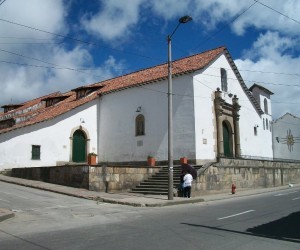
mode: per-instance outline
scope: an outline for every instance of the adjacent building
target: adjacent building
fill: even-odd
[[[300,159],[300,118],[290,114],[291,113],[287,113],[273,122],[273,145],[274,159],[279,161],[283,160],[286,161],[299,161]]]

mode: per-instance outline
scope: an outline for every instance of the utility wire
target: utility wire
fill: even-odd
[[[81,43],[89,45],[92,45],[101,47],[112,50],[117,51],[121,53],[128,54],[140,57],[145,58],[156,61],[158,60],[151,57],[135,53],[118,49],[112,48],[107,46],[101,45],[98,43],[89,42],[79,39],[72,37],[59,34],[51,32],[33,27],[22,24],[15,22],[7,20],[0,18],[0,21],[15,25],[26,28],[36,31],[42,32],[44,33],[53,35],[59,37]]]
[[[85,71],[96,71],[100,69],[94,68],[85,68],[79,69],[62,66],[52,63],[38,59],[26,56],[12,52],[0,49],[0,51],[1,51],[15,55],[26,58],[45,63],[53,66],[47,66],[30,64],[14,62],[4,60],[0,60],[0,62],[4,63],[17,65],[24,66],[40,68],[44,68],[61,70],[65,70],[76,71],[82,73],[88,73]],[[300,85],[294,84],[287,84],[273,83],[260,81],[248,80],[243,78],[244,81],[247,82],[257,83],[273,85],[277,86],[292,87],[300,87]],[[203,73],[201,74],[213,77],[220,78],[220,75],[216,75]],[[228,77],[227,79],[233,80],[236,81],[240,81],[237,79]],[[212,90],[213,89],[203,83],[200,83],[203,85]],[[125,68],[115,68],[113,69],[121,70],[125,70]],[[97,75],[94,76],[97,77]]]
[[[255,2],[253,3],[248,7],[240,13],[230,21],[228,22],[224,25],[211,35],[205,39],[193,49],[193,50],[197,49],[204,44],[214,37],[221,32],[231,24],[233,23],[244,14],[257,3]]]
[[[0,2],[0,6],[1,5],[7,0],[3,0]]]
[[[275,12],[295,22],[298,24],[300,24],[300,21],[296,20],[297,19],[292,18],[285,14],[265,4],[257,0],[254,0],[255,2],[260,4],[269,9],[270,9]]]
[[[239,67],[238,71],[240,72],[244,71],[245,72],[251,72],[256,73],[271,74],[284,75],[291,76],[300,76],[300,74],[298,73],[292,73],[276,72],[268,71],[254,70],[240,69]],[[230,68],[224,68],[224,69],[232,71],[232,69]],[[219,69],[221,68],[209,66],[212,68]]]
[[[33,65],[28,65],[33,67],[35,66],[38,67],[52,68],[57,69],[64,69],[76,71],[80,71],[81,70],[67,67],[63,67],[56,64],[52,63],[42,60],[27,56],[9,51],[1,49],[0,50],[0,51],[15,55],[21,57],[37,61],[48,64],[56,67],[49,67]],[[25,64],[21,64],[22,66],[27,65]]]

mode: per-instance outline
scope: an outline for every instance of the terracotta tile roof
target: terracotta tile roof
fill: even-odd
[[[167,64],[163,64],[156,66],[104,81],[74,89],[64,94],[57,92],[23,103],[21,107],[6,113],[0,113],[0,121],[6,119],[15,118],[20,120],[13,127],[5,128],[0,130],[0,134],[8,132],[12,130],[49,120],[67,112],[75,108],[98,98],[98,95],[106,94],[115,91],[119,91],[123,89],[137,86],[167,79],[168,75],[168,69]],[[225,54],[233,66],[235,66],[226,48],[224,47],[221,47],[194,55],[177,60],[172,62],[172,71],[173,75],[178,75],[190,73],[204,68],[208,65],[220,55]],[[95,91],[85,97],[76,100],[76,90],[89,87],[96,89]],[[46,107],[42,101],[50,97],[55,97],[63,96],[67,97],[54,105],[55,106]],[[245,84],[243,88],[251,94]],[[39,106],[37,109],[31,108]],[[99,89],[95,88],[96,87],[102,87]],[[28,110],[28,112],[24,112],[24,110]],[[244,83],[242,80],[242,86]]]
[[[162,64],[157,66],[149,68],[132,73],[111,79],[95,84],[99,84],[106,85],[99,91],[103,94],[108,93],[113,91],[117,91],[126,88],[131,87],[165,79],[167,79],[168,75],[168,69],[167,64]],[[173,60],[172,67],[172,74],[175,75],[185,74],[191,72],[201,69],[205,67],[218,56],[223,53],[226,48],[224,47],[220,47],[215,49],[174,61]]]

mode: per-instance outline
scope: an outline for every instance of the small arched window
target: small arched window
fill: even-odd
[[[267,115],[268,113],[268,105],[266,97],[264,100],[264,111]]]
[[[140,116],[139,114],[136,118],[135,124],[136,136],[140,136],[145,135],[145,120],[144,116],[140,114]]]
[[[227,71],[223,68],[220,69],[221,73],[221,87],[222,91],[227,92],[228,89],[227,84]]]

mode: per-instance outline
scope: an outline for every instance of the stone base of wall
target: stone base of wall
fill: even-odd
[[[73,187],[80,188],[88,189],[89,185],[89,166],[83,165],[78,165],[74,166],[65,166],[43,167],[19,168],[13,168],[10,176],[21,178],[41,181],[56,184]]]
[[[11,176],[21,178],[35,180],[68,186],[96,191],[108,192],[125,191],[129,191],[143,180],[150,177],[150,176],[159,171],[160,167],[136,166],[105,166],[107,165],[99,166],[75,165],[69,165],[67,166],[41,167],[23,168],[13,168],[11,171]]]
[[[143,180],[148,178],[159,171],[161,169],[158,167],[152,167],[148,166],[144,167],[120,166],[109,166],[103,165],[105,166],[94,166],[90,167],[89,182],[89,190],[110,192],[113,191],[128,191],[139,184]]]
[[[300,183],[300,163],[294,163],[257,160],[226,159],[224,158],[218,162],[205,164],[199,171],[197,179],[193,183],[193,189],[192,187],[193,196],[196,196],[213,193],[230,192],[232,183],[236,184],[237,190],[242,189],[264,188],[285,185],[292,183]],[[42,181],[57,184],[96,191],[105,192],[115,192],[128,191],[139,184],[142,181],[148,178],[159,171],[160,167],[141,166],[101,165],[94,166],[82,165],[66,165],[64,166],[25,168],[14,168],[10,171],[12,176],[22,178]]]
[[[216,163],[208,165],[206,169],[202,169],[202,173],[199,174],[193,185],[193,191],[194,195],[223,192],[230,192],[232,183],[236,185],[237,189],[242,189],[265,188],[286,185],[290,183],[300,183],[300,163],[278,162],[262,160],[225,159],[225,158]]]

